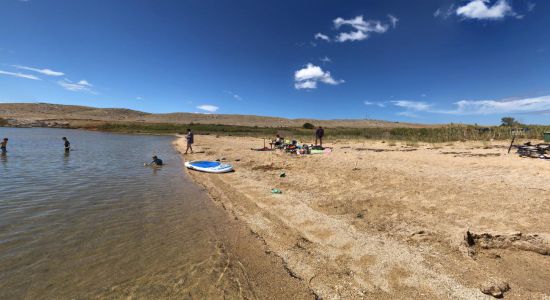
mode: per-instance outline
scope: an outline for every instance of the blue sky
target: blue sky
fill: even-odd
[[[123,107],[157,113],[177,111],[234,114],[252,114],[295,118],[302,117],[329,119],[366,118],[427,123],[461,122],[498,125],[501,116],[513,116],[527,123],[550,124],[550,2],[539,0],[474,0],[456,1],[440,0],[304,1],[112,0],[0,0],[0,102],[44,102],[109,107]]]

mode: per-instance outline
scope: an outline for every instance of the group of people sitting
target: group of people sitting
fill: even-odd
[[[322,150],[324,149],[322,145],[324,134],[324,130],[320,125],[315,134],[316,139],[314,145],[310,145],[304,144],[300,145],[296,140],[287,140],[283,137],[277,134],[275,139],[270,142],[271,149],[280,149],[290,153],[303,154],[310,154],[312,150]]]

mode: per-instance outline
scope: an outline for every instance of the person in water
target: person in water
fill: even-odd
[[[0,149],[2,153],[6,153],[7,151],[8,138],[4,138],[0,144]]]
[[[192,154],[193,152],[192,145],[194,142],[194,135],[191,130],[192,129],[187,129],[186,142],[187,140],[187,146],[186,150],[184,154],[187,154],[190,149]]]
[[[153,161],[148,165],[155,166],[161,166],[163,165],[163,161],[155,155],[155,156],[152,157]]]
[[[66,137],[63,137],[62,139],[64,142],[64,146],[65,152],[69,152],[70,150],[70,143]]]
[[[322,148],[322,142],[324,135],[324,130],[320,125],[316,131],[315,136],[316,136],[315,145],[317,145],[318,140],[319,142],[319,144]]]

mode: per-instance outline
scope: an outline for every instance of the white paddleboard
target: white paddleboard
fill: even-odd
[[[214,173],[224,173],[229,172],[233,170],[233,168],[231,165],[222,163],[215,161],[186,161],[185,166],[190,169],[199,171],[203,172]]]

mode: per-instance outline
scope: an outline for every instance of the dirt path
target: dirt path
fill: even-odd
[[[318,296],[325,298],[442,298],[471,299],[488,297],[480,291],[486,282],[501,282],[511,287],[504,294],[506,298],[541,298],[550,294],[550,257],[546,251],[550,249],[550,208],[547,203],[550,199],[550,162],[507,155],[505,146],[462,143],[445,146],[424,145],[415,147],[374,142],[340,142],[330,155],[294,156],[278,152],[257,152],[249,149],[263,145],[261,140],[250,138],[198,136],[197,154],[189,155],[188,159],[223,159],[236,167],[236,173],[216,175],[191,172],[193,178],[208,189],[214,200],[231,214],[245,222],[266,244],[268,248],[283,259],[289,272],[309,285]],[[467,230],[477,235],[470,246],[464,241]],[[280,188],[284,194],[272,196],[270,188]],[[184,139],[179,139],[178,146],[184,148]],[[287,177],[279,177],[283,171]]]

